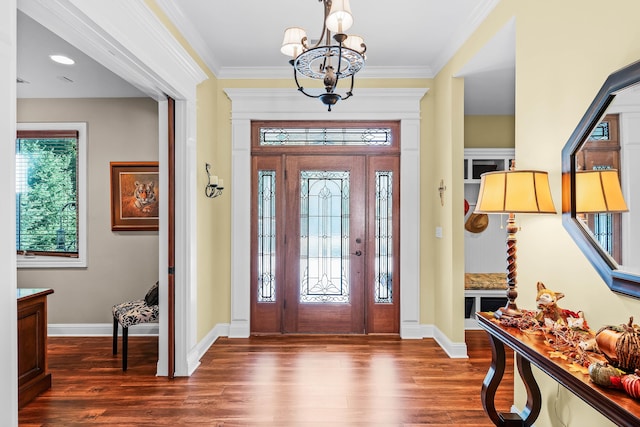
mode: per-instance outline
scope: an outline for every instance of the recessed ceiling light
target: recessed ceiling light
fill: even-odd
[[[71,65],[76,64],[74,60],[66,56],[62,55],[49,55],[50,59],[55,62],[65,65]]]

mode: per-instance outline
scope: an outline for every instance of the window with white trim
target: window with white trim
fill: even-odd
[[[18,267],[86,267],[86,123],[81,123],[17,123],[16,154],[16,246]]]

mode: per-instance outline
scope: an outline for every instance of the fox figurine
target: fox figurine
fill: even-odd
[[[547,323],[550,321],[556,323],[558,322],[563,323],[572,328],[576,328],[583,329],[587,326],[583,316],[582,312],[575,312],[560,308],[556,302],[565,296],[562,292],[555,292],[547,288],[542,282],[537,282],[537,289],[538,291],[536,301],[537,307],[539,311],[536,316],[536,320],[542,323]]]

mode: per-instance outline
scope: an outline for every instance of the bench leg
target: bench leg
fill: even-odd
[[[117,317],[114,317],[113,326],[113,355],[117,355],[117,349],[118,331],[118,322],[116,318]]]
[[[122,357],[123,363],[123,371],[127,371],[127,365],[128,345],[128,329],[127,327],[123,327],[123,353]]]

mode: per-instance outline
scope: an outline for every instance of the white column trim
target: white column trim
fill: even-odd
[[[15,140],[16,130],[16,75],[17,35],[16,4],[15,0],[0,2],[0,135],[3,141],[0,145],[0,194],[6,195],[3,199],[4,208],[0,210],[0,233],[3,237],[0,241],[0,314],[0,340],[5,348],[0,353],[0,425],[13,427],[18,425],[18,387],[17,383],[18,371],[17,342],[17,305],[16,301],[17,275],[17,267],[15,245],[15,188],[15,144],[10,142]]]
[[[420,102],[428,88],[374,89],[358,89],[353,98],[338,103],[330,114],[318,100],[305,97],[293,89],[249,89],[227,88],[225,92],[232,102],[232,170],[231,279],[231,322],[229,330],[229,337],[248,337],[250,333],[250,278],[246,263],[246,248],[250,247],[251,120],[401,120],[401,209],[401,257],[400,274],[402,282],[400,296],[400,335],[404,338],[423,338],[419,323],[420,309],[420,260],[419,231],[420,201]]]

